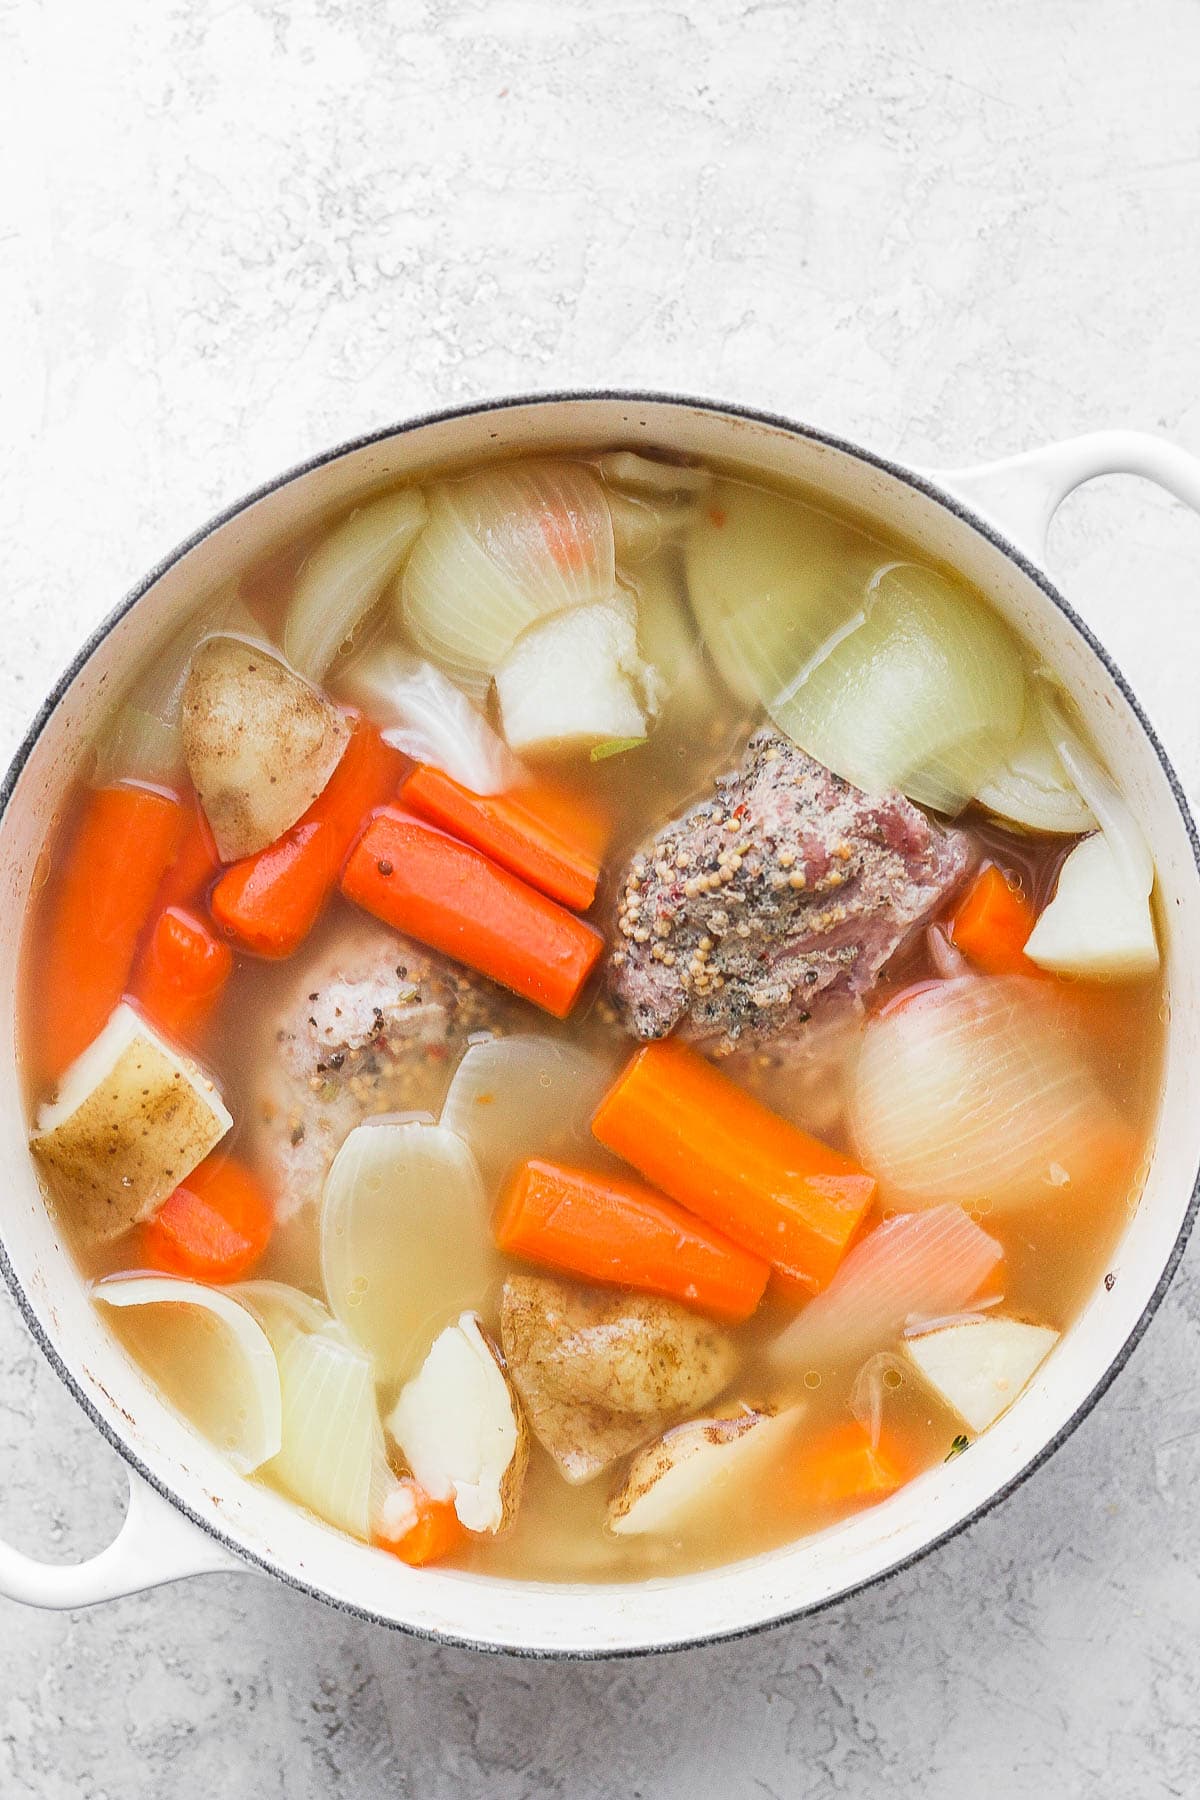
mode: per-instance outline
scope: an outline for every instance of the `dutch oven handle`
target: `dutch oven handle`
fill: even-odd
[[[1043,561],[1048,531],[1055,512],[1069,494],[1090,479],[1107,474],[1127,474],[1148,478],[1200,513],[1200,460],[1174,444],[1150,434],[1132,431],[1112,430],[1088,434],[991,463],[956,471],[926,471],[930,479],[966,501],[1039,562]]]
[[[0,1595],[31,1605],[52,1610],[71,1610],[136,1593],[194,1575],[219,1572],[248,1572],[248,1565],[177,1510],[131,1469],[129,1473],[129,1502],[125,1519],[114,1541],[94,1558],[75,1564],[43,1563],[0,1541]]]

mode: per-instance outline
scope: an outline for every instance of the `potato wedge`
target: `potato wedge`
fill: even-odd
[[[528,1458],[528,1431],[518,1398],[498,1347],[483,1330],[476,1314],[465,1312],[436,1338],[419,1373],[403,1388],[386,1425],[416,1478],[434,1499],[453,1500],[460,1521],[469,1530],[493,1535],[512,1522],[519,1502]]]
[[[245,638],[225,634],[208,638],[194,657],[182,698],[182,734],[185,759],[223,862],[232,861],[266,847],[297,821],[326,785],[348,742],[349,727],[344,717],[314,688],[274,654]]]
[[[1060,1335],[1056,1330],[1009,1317],[995,1315],[939,1327],[905,1340],[904,1351],[937,1394],[974,1432],[983,1432],[1013,1404],[1055,1345]]]
[[[196,1065],[173,1049],[126,1003],[116,1007],[103,1031],[64,1074],[56,1100],[41,1107],[30,1147],[50,1178],[53,1192],[72,1213],[80,1230],[97,1242],[110,1241],[147,1216],[204,1159],[234,1123],[215,1085]]]
[[[504,1282],[500,1326],[502,1347],[532,1430],[569,1484],[591,1481],[614,1462],[662,1432],[671,1422],[709,1403],[732,1379],[738,1360],[732,1341],[719,1327],[671,1301],[651,1296],[628,1296],[531,1275],[519,1275]]]
[[[680,1533],[694,1520],[717,1509],[723,1500],[758,1480],[773,1458],[781,1453],[805,1411],[799,1404],[781,1412],[769,1407],[746,1408],[730,1416],[695,1419],[672,1429],[636,1456],[609,1502],[607,1528],[618,1535]]]

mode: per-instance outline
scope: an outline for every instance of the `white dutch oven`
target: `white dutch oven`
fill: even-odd
[[[168,558],[96,634],[43,708],[9,773],[0,800],[0,1017],[0,1148],[4,1195],[0,1260],[33,1334],[81,1405],[131,1466],[129,1516],[111,1548],[80,1566],[46,1566],[0,1545],[0,1593],[46,1607],[76,1607],[204,1572],[261,1571],[367,1618],[442,1639],[536,1654],[598,1655],[649,1650],[724,1637],[810,1611],[912,1561],[1005,1494],[1061,1442],[1115,1375],[1162,1296],[1190,1227],[1200,1165],[1200,1119],[1194,1073],[1200,1053],[1200,849],[1179,781],[1122,677],[1040,568],[1046,530],[1059,502],[1081,482],[1107,471],[1141,473],[1200,510],[1200,464],[1159,440],[1126,433],[1098,434],[964,473],[930,477],[788,421],[689,399],[600,393],[517,400],[420,420],[330,453],[240,503]],[[183,608],[295,523],[390,480],[501,450],[600,444],[661,446],[814,487],[960,569],[988,594],[1068,686],[1148,834],[1158,869],[1171,1007],[1165,1087],[1148,1184],[1112,1262],[1112,1272],[1020,1402],[964,1456],[925,1475],[882,1506],[791,1547],[709,1573],[621,1587],[524,1584],[434,1569],[415,1571],[349,1541],[238,1476],[165,1406],[104,1327],[46,1214],[27,1154],[13,1042],[18,939],[38,853],[96,718],[129,667],[167,636]]]

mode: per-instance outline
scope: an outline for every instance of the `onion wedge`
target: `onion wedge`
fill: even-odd
[[[1038,1203],[1059,1189],[1110,1176],[1115,1146],[1110,1108],[1054,989],[1029,977],[965,977],[935,984],[868,1022],[849,1103],[851,1132],[860,1159],[877,1176],[884,1199],[910,1209],[950,1202],[1003,1209]]]
[[[354,663],[340,680],[339,690],[381,727],[384,741],[417,761],[435,767],[475,793],[487,796],[510,790],[526,779],[522,766],[474,703],[431,663],[409,656],[391,644]]]
[[[467,1145],[449,1129],[420,1121],[378,1121],[356,1126],[343,1143],[326,1178],[320,1222],[322,1272],[331,1309],[355,1343],[373,1359],[380,1379],[404,1378],[428,1333],[465,1308],[481,1303],[497,1268],[487,1223],[487,1204],[478,1168]]]
[[[528,1155],[559,1157],[592,1145],[589,1122],[604,1093],[610,1076],[598,1059],[568,1043],[536,1034],[480,1041],[466,1048],[442,1106],[441,1125],[461,1138],[472,1150],[489,1194],[495,1195],[508,1171]]]
[[[851,1365],[866,1352],[883,1349],[898,1341],[909,1315],[940,1316],[959,1311],[975,1294],[1003,1254],[999,1243],[985,1233],[961,1207],[949,1205],[893,1217],[874,1229],[849,1252],[832,1281],[771,1344],[769,1355],[777,1366],[801,1373],[830,1364]]]
[[[892,564],[880,570],[868,586],[860,618],[830,638],[808,664],[796,670],[793,685],[767,704],[772,718],[795,742],[837,774],[872,794],[898,789],[914,800],[948,814],[957,813],[1013,752],[1025,713],[1025,677],[1015,640],[1000,619],[969,589],[917,564]]]
[[[420,489],[406,488],[363,503],[316,546],[302,567],[284,624],[283,649],[291,665],[310,681],[321,682],[340,651],[380,599],[387,582],[394,577],[426,519],[427,507]]]
[[[92,1286],[92,1298],[108,1307],[130,1311],[120,1335],[174,1404],[240,1474],[249,1474],[277,1455],[282,1439],[281,1382],[271,1342],[250,1312],[228,1293],[177,1277],[128,1274],[109,1276]]]
[[[330,1524],[366,1540],[397,1481],[387,1463],[371,1362],[363,1353],[325,1333],[295,1333],[280,1350],[278,1360],[282,1399],[282,1445],[268,1472],[296,1499]]]
[[[429,488],[429,516],[405,567],[396,597],[401,617],[415,644],[476,697],[486,693],[488,681],[522,631],[539,618],[610,595],[615,585],[615,552],[611,516],[599,477],[584,464],[547,459],[513,462]]]

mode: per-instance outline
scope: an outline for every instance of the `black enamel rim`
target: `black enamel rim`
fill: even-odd
[[[1008,539],[966,505],[917,472],[847,440],[780,415],[692,395],[646,390],[584,389],[507,396],[435,411],[348,440],[295,466],[236,501],[172,550],[92,633],[43,702],[0,784],[0,820],[6,812],[23,770],[45,726],[94,652],[123,618],[174,565],[211,534],[266,497],[295,480],[350,453],[439,424],[516,409],[599,401],[639,406],[672,406],[743,420],[827,447],[872,467],[932,501],[973,529],[1019,569],[1072,625],[1102,665],[1132,711],[1154,751],[1181,816],[1200,877],[1200,840],[1182,784],[1138,698],[1104,646],[1044,572]],[[1180,1230],[1158,1281],[1130,1335],[1068,1421],[1029,1462],[970,1513],[907,1556],[823,1600],[732,1629],[641,1646],[610,1649],[513,1647],[413,1625],[346,1602],[249,1550],[197,1513],[148,1468],[101,1414],[45,1332],[0,1240],[0,1270],[36,1343],[91,1422],[139,1477],[195,1526],[241,1561],[340,1612],[434,1643],[535,1660],[560,1661],[626,1660],[743,1639],[824,1611],[894,1577],[965,1531],[1023,1485],[1060,1447],[1097,1404],[1129,1360],[1163,1300],[1188,1241],[1200,1203],[1200,1171],[1198,1167]]]

